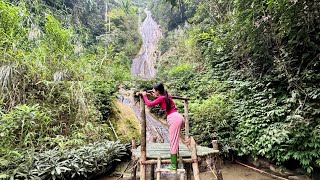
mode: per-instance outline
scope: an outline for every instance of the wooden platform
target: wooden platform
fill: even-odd
[[[149,159],[157,159],[160,154],[161,159],[169,159],[170,157],[170,144],[168,143],[148,143],[146,147],[146,158]],[[201,157],[213,154],[217,154],[220,152],[217,150],[213,150],[215,149],[199,146],[197,146],[197,154],[200,158]],[[191,153],[187,146],[181,143],[179,145],[179,155],[184,158],[189,158],[191,157]],[[134,157],[136,158],[140,158],[141,154],[141,148],[140,145],[137,149],[133,149],[132,152]]]

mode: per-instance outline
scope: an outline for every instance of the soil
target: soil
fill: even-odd
[[[225,164],[222,170],[223,178],[225,180],[271,180],[276,179],[257,172],[237,164]],[[179,179],[179,175],[180,174],[176,175],[172,173],[162,173],[161,176],[161,180],[172,180]],[[214,180],[216,179],[214,175],[209,171],[204,172],[200,173],[200,179],[207,180]],[[111,177],[110,176],[108,177],[98,178],[98,180],[116,180],[120,178],[115,176]],[[129,180],[130,179],[129,174],[122,179],[127,180]],[[139,174],[138,172],[137,175]]]

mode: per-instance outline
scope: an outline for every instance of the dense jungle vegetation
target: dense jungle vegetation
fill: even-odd
[[[112,163],[126,154],[126,138],[117,138],[112,129],[112,122],[118,118],[114,100],[118,84],[125,81],[131,86],[130,67],[131,60],[138,52],[141,45],[141,38],[138,33],[138,23],[143,17],[142,10],[137,7],[147,4],[157,22],[162,26],[164,37],[159,45],[161,56],[157,62],[157,76],[154,81],[140,83],[145,86],[157,81],[163,81],[171,94],[190,96],[190,119],[191,133],[201,145],[210,146],[212,138],[220,139],[222,155],[251,156],[257,158],[265,158],[274,163],[288,167],[303,167],[309,174],[320,172],[320,49],[320,2],[308,0],[174,0],[152,0],[145,2],[141,0],[46,0],[0,0],[0,175],[0,179],[54,179],[91,178],[110,170]],[[182,109],[182,104],[177,102],[178,107]],[[139,136],[133,132],[132,136]]]
[[[141,38],[138,33],[138,8],[133,5],[131,1],[77,0],[0,0],[0,7],[0,171],[0,179],[53,179],[90,178],[106,172],[111,168],[114,161],[124,156],[127,150],[124,139],[120,143],[112,129],[112,123],[117,117],[117,110],[113,102],[117,88],[117,83],[130,78],[130,61],[137,53],[141,44]]]
[[[157,81],[164,81],[171,94],[184,95],[191,97],[190,106],[191,132],[201,144],[209,146],[213,138],[218,138],[222,146],[222,151],[225,155],[250,156],[257,158],[265,158],[274,163],[293,168],[302,167],[309,173],[319,173],[320,161],[320,37],[320,2],[305,0],[223,0],[167,0],[168,4],[157,0],[149,4],[155,18],[163,28],[165,35],[159,47],[162,55],[157,64],[158,70]]]

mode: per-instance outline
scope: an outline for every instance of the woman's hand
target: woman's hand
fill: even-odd
[[[155,93],[151,93],[154,98],[158,98],[160,96],[155,95]]]
[[[148,92],[144,91],[142,93],[143,96],[147,95],[147,93]]]

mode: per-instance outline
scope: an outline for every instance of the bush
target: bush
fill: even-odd
[[[197,140],[197,142],[205,146],[211,146],[211,139],[218,139],[222,143],[222,147],[223,153],[227,153],[231,146],[229,141],[231,137],[232,133],[233,124],[231,120],[231,113],[230,104],[227,98],[220,94],[211,95],[211,96],[200,104],[194,103],[190,104],[190,112],[192,112],[191,121],[191,131]]]
[[[126,146],[117,142],[105,141],[101,141],[78,148],[76,148],[65,150],[61,150],[55,149],[43,152],[44,153],[32,153],[28,155],[30,156],[25,158],[26,162],[18,167],[16,171],[15,178],[21,179],[66,179],[85,178],[89,179],[100,174],[106,173],[108,171],[115,165],[114,162],[116,161],[120,161],[120,158],[126,155]]]
[[[50,129],[51,118],[47,115],[45,113],[41,112],[38,105],[31,106],[23,105],[15,107],[16,108],[6,114],[4,114],[0,120],[0,135],[2,139],[0,143],[1,147],[21,147],[19,148],[28,147],[38,147],[40,142],[38,140],[47,136],[47,134],[51,134]]]

